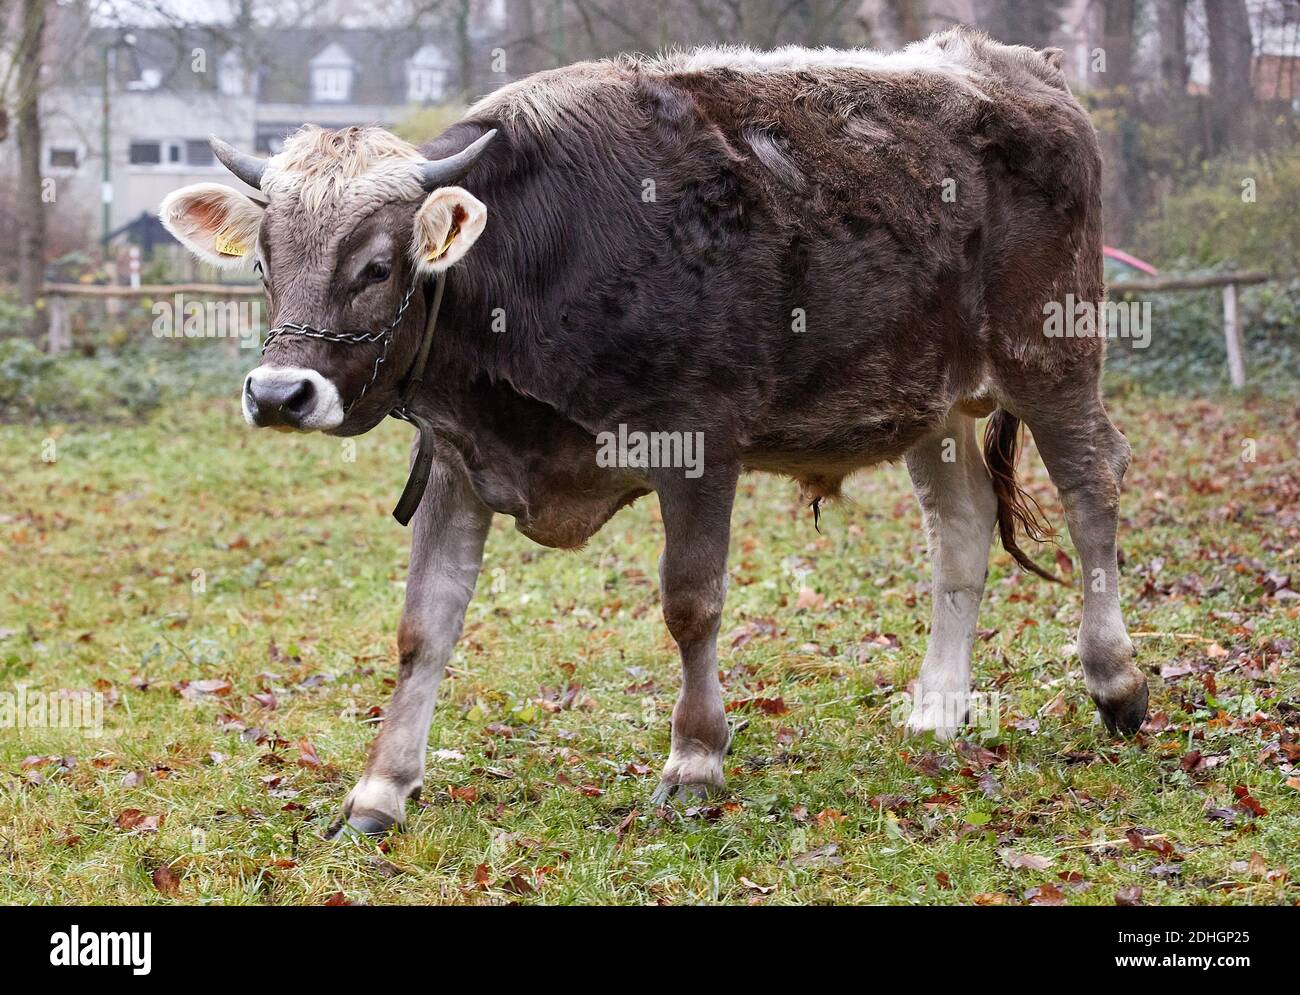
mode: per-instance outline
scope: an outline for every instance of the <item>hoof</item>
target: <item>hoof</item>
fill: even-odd
[[[353,811],[345,818],[341,818],[332,825],[326,836],[326,840],[335,841],[349,839],[374,838],[384,835],[398,823],[394,820],[374,812],[363,812]]]
[[[696,800],[704,800],[722,793],[722,787],[704,782],[678,783],[670,784],[663,780],[651,796],[650,803],[655,806],[660,806],[674,800],[684,803]]]
[[[970,715],[969,691],[961,690],[950,692],[929,691],[917,693],[911,713],[905,725],[906,734],[912,736],[932,735],[934,739],[941,742],[954,739],[961,728],[968,724]]]
[[[344,802],[341,817],[331,828],[326,838],[333,840],[349,835],[355,838],[380,836],[404,821],[406,801],[419,796],[421,784],[419,778],[409,787],[392,779],[367,775],[362,778],[352,790]]]
[[[1140,688],[1126,699],[1120,701],[1107,703],[1094,699],[1106,727],[1112,735],[1131,736],[1137,733],[1146,719],[1148,706],[1149,692],[1147,683],[1144,679]]]
[[[960,726],[942,724],[931,726],[924,723],[909,720],[905,727],[905,732],[909,736],[921,739],[931,737],[937,742],[947,742],[956,739]]]
[[[733,731],[729,730],[726,745],[715,752],[696,744],[686,747],[677,746],[671,751],[658,787],[651,796],[651,804],[660,805],[672,800],[704,799],[723,791],[725,782],[723,767],[723,758],[730,743]]]

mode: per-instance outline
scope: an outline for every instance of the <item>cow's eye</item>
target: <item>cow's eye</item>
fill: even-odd
[[[361,274],[361,282],[368,285],[385,281],[390,276],[391,268],[387,262],[376,261],[368,264]]]

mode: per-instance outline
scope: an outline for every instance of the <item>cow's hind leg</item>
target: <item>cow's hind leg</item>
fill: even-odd
[[[660,562],[661,595],[665,623],[678,646],[682,664],[682,685],[672,716],[670,754],[652,803],[660,803],[680,794],[703,796],[723,787],[723,762],[728,746],[729,734],[717,672],[716,644],[726,592],[730,518],[736,483],[736,471],[728,469],[715,476],[698,479],[668,479],[657,487],[665,530],[665,549]]]
[[[475,587],[492,513],[479,502],[461,472],[436,463],[425,494],[414,519],[409,572],[405,603],[398,633],[400,664],[398,681],[381,729],[371,746],[364,774],[345,800],[343,815],[350,829],[369,834],[380,833],[404,821],[406,800],[419,794],[423,781],[428,735],[439,684],[462,627],[464,614]]]
[[[1070,535],[1081,559],[1085,601],[1077,644],[1088,690],[1110,732],[1128,735],[1137,732],[1145,718],[1148,699],[1147,679],[1133,661],[1133,648],[1122,617],[1119,600],[1116,537],[1119,496],[1131,453],[1128,442],[1110,420],[1095,387],[1083,394],[1080,403],[1066,403],[1067,391],[1032,405],[1018,404],[1064,506]]]
[[[951,738],[968,717],[971,654],[997,511],[997,501],[975,437],[975,419],[954,410],[942,430],[916,444],[904,457],[921,507],[932,561],[932,621],[928,646],[914,690],[913,707],[906,728],[911,732],[933,732],[939,739]]]

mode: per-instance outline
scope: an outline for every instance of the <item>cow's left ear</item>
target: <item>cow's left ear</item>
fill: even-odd
[[[436,190],[427,197],[415,215],[412,248],[413,257],[417,272],[428,274],[442,272],[465,255],[484,229],[487,218],[487,207],[461,187],[444,187]]]

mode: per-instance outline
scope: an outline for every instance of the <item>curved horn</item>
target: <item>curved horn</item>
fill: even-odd
[[[209,144],[216,158],[235,176],[251,187],[259,190],[262,174],[266,165],[266,160],[250,154],[240,152],[227,143],[212,135],[209,139]]]
[[[453,182],[465,175],[478,159],[487,145],[498,133],[494,129],[487,132],[459,153],[439,160],[428,160],[423,165],[422,187],[425,191],[429,192]]]

